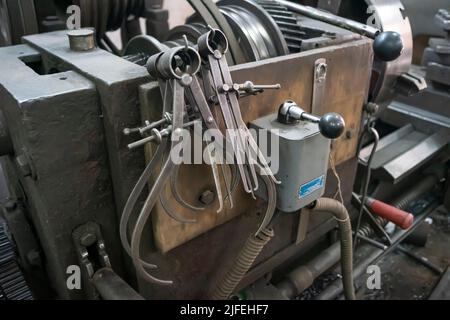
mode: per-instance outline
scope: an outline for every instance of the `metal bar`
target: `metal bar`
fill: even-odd
[[[388,247],[388,246],[380,242],[362,235],[359,235],[358,238],[369,244],[370,244],[377,248],[382,250],[386,250]]]
[[[219,100],[221,109],[225,124],[228,129],[236,129],[233,117],[229,108],[228,107],[228,100],[224,94],[219,93],[218,88],[223,86],[223,79],[220,71],[219,62],[211,55],[208,57],[211,68],[211,73],[214,86],[216,89],[216,94]],[[244,166],[244,161],[242,152],[243,152],[245,144],[241,141],[241,137],[239,135],[236,140],[231,142],[237,146],[233,148],[235,152],[237,163],[245,191],[248,193],[252,193],[251,186],[246,178],[246,170]]]
[[[288,1],[282,0],[275,0],[280,4],[295,12],[314,19],[340,27],[373,39],[381,32],[379,29],[370,26],[348,19],[308,6],[302,5]]]
[[[444,270],[435,264],[431,262],[425,257],[416,254],[399,245],[397,249],[412,259],[419,263],[428,268],[439,275],[443,275]]]

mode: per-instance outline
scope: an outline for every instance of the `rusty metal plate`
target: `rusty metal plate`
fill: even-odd
[[[260,117],[277,111],[280,104],[287,99],[293,99],[307,111],[311,111],[316,64],[319,59],[326,59],[328,65],[322,108],[323,113],[336,112],[343,114],[349,133],[334,143],[335,162],[339,164],[355,157],[363,106],[367,95],[372,59],[371,43],[367,40],[359,40],[354,42],[283,57],[232,67],[232,75],[235,82],[242,83],[248,79],[259,83],[281,83],[283,89],[245,98],[240,101],[241,111],[245,122],[249,122]],[[224,212],[217,214],[217,201],[203,211],[193,211],[180,206],[174,200],[170,204],[172,210],[185,218],[196,218],[197,224],[184,224],[171,219],[160,204],[154,209],[153,222],[154,241],[157,249],[162,252],[167,252],[208,231],[244,213],[257,211],[255,203],[239,186],[234,194],[236,206],[232,209],[228,207]],[[210,168],[199,165],[182,166],[178,184],[180,192],[189,203],[196,205],[202,192],[206,190],[215,190]],[[160,99],[155,98],[159,93],[159,88],[150,86],[145,103],[141,103],[143,118],[153,120],[157,119]],[[353,180],[343,183],[353,184]]]

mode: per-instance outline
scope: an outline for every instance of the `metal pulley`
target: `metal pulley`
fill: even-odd
[[[394,97],[396,86],[401,81],[415,81],[416,79],[403,77],[410,71],[412,62],[413,48],[413,40],[411,27],[409,18],[404,15],[404,7],[400,0],[366,0],[358,6],[354,6],[355,1],[349,0],[342,0],[338,14],[349,19],[365,23],[370,19],[384,34],[374,42],[374,49],[380,59],[376,59],[374,63],[374,74],[373,78],[375,81],[371,90],[371,102],[377,103],[380,107],[380,112],[384,110]],[[392,60],[396,56],[391,52],[396,52],[399,47],[399,39],[397,34],[400,36],[403,46],[401,53],[397,58]]]

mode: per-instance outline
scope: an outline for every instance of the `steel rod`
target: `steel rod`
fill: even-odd
[[[292,11],[314,19],[334,25],[368,37],[375,40],[375,37],[381,33],[381,30],[349,19],[344,18],[316,8],[302,5],[288,1],[282,0],[277,0],[277,2]]]

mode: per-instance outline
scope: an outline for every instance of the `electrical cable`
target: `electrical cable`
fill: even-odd
[[[369,119],[366,128],[365,132],[361,138],[360,145],[358,148],[358,157],[361,151],[362,143],[363,138],[366,133],[370,133],[374,139],[373,147],[371,151],[370,155],[366,163],[366,170],[362,186],[361,199],[361,203],[358,215],[358,218],[354,236],[353,243],[353,248],[356,248],[356,245],[358,236],[358,232],[361,225],[362,217],[365,207],[365,203],[367,198],[371,175],[371,166],[373,159],[378,147],[380,137],[377,131],[374,127],[375,122],[374,119]]]

